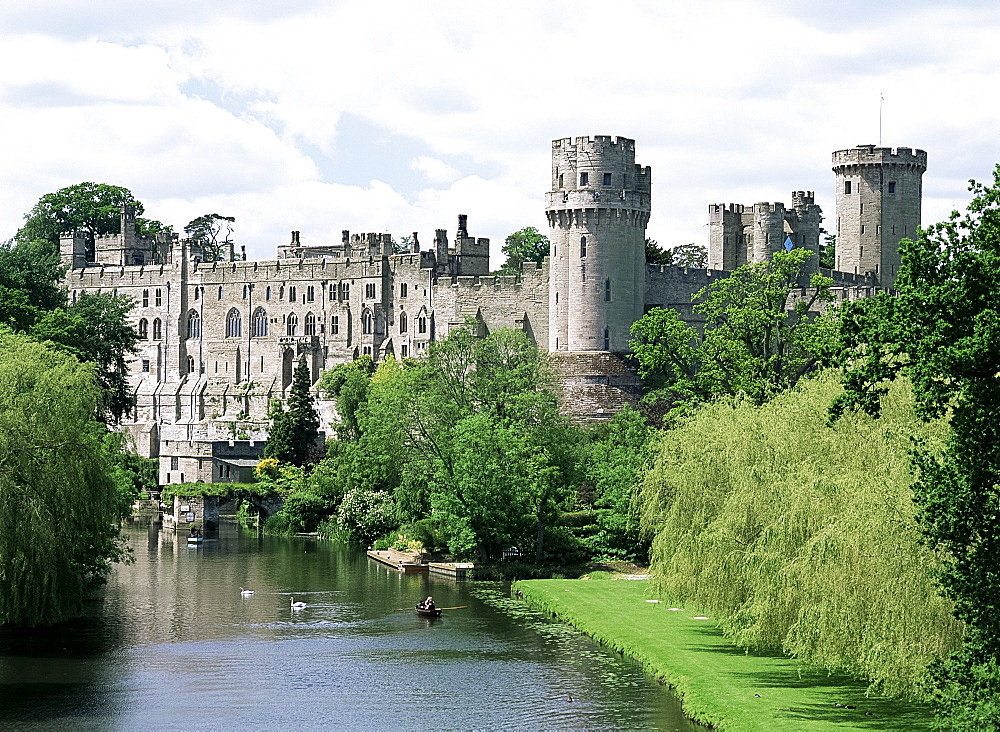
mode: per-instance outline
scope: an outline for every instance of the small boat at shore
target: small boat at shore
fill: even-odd
[[[428,609],[418,604],[415,609],[418,616],[430,618],[436,618],[440,617],[442,613],[442,609],[438,608],[434,608]]]

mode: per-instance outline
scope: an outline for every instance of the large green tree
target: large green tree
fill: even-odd
[[[919,231],[916,241],[903,240],[895,295],[884,293],[843,308],[842,332],[847,355],[844,378],[848,393],[833,406],[834,417],[853,407],[878,415],[888,382],[901,372],[913,381],[918,414],[927,419],[951,413],[951,430],[942,456],[919,449],[916,460],[920,476],[914,488],[919,520],[927,545],[942,548],[947,560],[938,577],[944,594],[955,603],[955,615],[967,624],[963,648],[933,669],[932,684],[945,724],[964,729],[995,729],[1000,713],[1000,432],[1000,311],[996,300],[1000,287],[1000,165],[996,167],[992,186],[971,182],[973,197],[964,215],[954,211],[949,220]]]
[[[690,243],[691,244],[678,245],[672,249],[672,255],[673,263],[679,266],[689,268],[699,268],[703,269],[707,267],[708,257],[707,249],[703,246]]]
[[[79,610],[88,590],[105,576],[111,563],[126,556],[119,525],[129,510],[134,488],[115,451],[116,443],[105,438],[106,430],[95,420],[95,410],[101,391],[95,377],[96,367],[22,335],[0,330],[0,625],[41,625],[59,621]]]
[[[58,251],[43,241],[32,240],[24,242],[7,242],[0,245],[0,323],[5,324],[18,331],[27,331],[44,312],[66,305],[66,292],[60,283],[65,270],[61,264]]]
[[[145,206],[125,187],[89,182],[82,182],[42,196],[25,218],[25,224],[14,237],[20,244],[38,240],[47,242],[57,251],[61,233],[77,230],[85,232],[91,249],[96,236],[120,233],[122,206],[133,206],[137,217],[137,227],[140,234],[151,234],[170,228],[157,221],[141,218]]]
[[[303,355],[294,371],[291,388],[289,393],[287,410],[278,409],[273,415],[273,420],[265,450],[265,456],[292,463],[297,466],[302,466],[312,461],[319,434],[319,417],[314,406],[314,401],[310,390],[311,384],[310,372]]]
[[[545,257],[549,255],[550,245],[548,238],[534,227],[526,227],[509,235],[500,249],[507,258],[499,270],[499,274],[520,276],[523,264],[527,262],[541,263]]]
[[[815,309],[831,299],[832,279],[812,274],[809,295],[788,307],[789,295],[801,282],[810,253],[803,249],[776,253],[771,262],[746,265],[696,293],[693,313],[704,321],[702,328],[684,322],[674,309],[654,308],[633,325],[631,345],[651,399],[683,404],[698,403],[722,395],[745,394],[757,404],[790,387],[831,357],[835,349],[836,319],[831,313],[816,318]]]

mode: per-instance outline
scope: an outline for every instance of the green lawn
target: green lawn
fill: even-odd
[[[728,730],[931,730],[932,711],[926,705],[865,695],[866,684],[849,678],[801,668],[796,661],[782,655],[747,654],[726,640],[711,619],[695,620],[698,613],[690,610],[672,611],[666,603],[649,603],[651,585],[646,581],[529,580],[516,582],[513,587],[529,604],[558,616],[597,640],[642,662],[653,675],[676,688],[682,697],[685,712],[694,719]]]

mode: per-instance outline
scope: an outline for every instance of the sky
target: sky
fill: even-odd
[[[831,152],[863,143],[927,150],[922,222],[937,222],[968,201],[968,179],[989,181],[1000,154],[1000,2],[758,0],[754,2],[636,0],[616,2],[459,2],[274,0],[3,0],[0,17],[0,242],[12,237],[41,195],[86,180],[128,187],[145,206],[145,215],[181,229],[206,212],[235,216],[235,238],[252,259],[267,259],[298,230],[305,245],[336,243],[343,229],[404,235],[416,231],[425,250],[439,227],[454,235],[458,214],[468,214],[470,235],[490,238],[494,268],[505,236],[528,225],[546,231],[543,196],[550,183],[551,139],[602,134],[635,139],[637,163],[652,167],[652,214],[646,234],[666,246],[706,242],[709,203],[791,202],[792,190],[814,190],[828,222],[835,216]]]

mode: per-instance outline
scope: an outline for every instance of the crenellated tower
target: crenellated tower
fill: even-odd
[[[914,236],[921,221],[922,175],[926,170],[927,152],[904,147],[895,149],[863,144],[852,149],[834,151],[832,158],[836,181],[836,270],[857,274],[873,273],[883,287],[892,287],[898,272],[900,259],[898,244],[901,239]]]
[[[596,136],[558,139],[552,142],[552,183],[546,199],[550,244],[549,351],[601,351],[626,352],[631,325],[642,316],[645,299],[645,230],[650,215],[651,169],[635,164],[635,141],[624,137]]]

